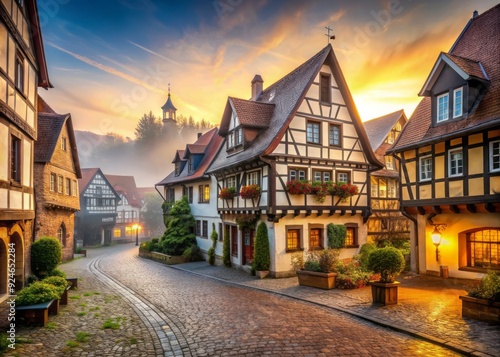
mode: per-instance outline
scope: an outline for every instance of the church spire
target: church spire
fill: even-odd
[[[163,112],[163,120],[162,120],[164,125],[167,125],[167,123],[176,122],[176,110],[177,110],[174,106],[171,100],[170,89],[170,83],[168,83],[168,98],[166,102],[161,108]],[[167,115],[168,112],[168,117]]]

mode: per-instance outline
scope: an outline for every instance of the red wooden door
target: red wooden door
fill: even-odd
[[[253,262],[254,254],[254,240],[255,230],[248,228],[244,228],[243,233],[243,264],[245,265],[249,265]]]

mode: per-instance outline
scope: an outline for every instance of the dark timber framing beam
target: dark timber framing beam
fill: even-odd
[[[472,204],[467,204],[466,207],[468,211],[472,213],[476,213],[477,211],[476,205]]]
[[[450,205],[450,209],[453,213],[458,214],[460,213],[460,210],[457,205]]]
[[[489,202],[485,204],[485,208],[488,212],[493,213],[496,211],[496,208],[493,203]]]

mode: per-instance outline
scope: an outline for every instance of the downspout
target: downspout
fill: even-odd
[[[416,272],[419,273],[419,249],[418,228],[417,219],[408,214],[403,208],[402,204],[401,203],[402,199],[402,195],[401,174],[402,176],[401,169],[401,159],[394,153],[393,152],[393,157],[398,161],[399,165],[398,164],[400,180],[399,185],[399,205],[400,211],[404,217],[408,218],[409,220],[413,222],[414,226],[415,236],[415,254]]]

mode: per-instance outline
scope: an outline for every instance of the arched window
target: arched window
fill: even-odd
[[[466,233],[467,257],[467,266],[472,267],[494,269],[500,269],[500,229],[496,228],[485,228]]]
[[[63,247],[67,246],[66,245],[66,229],[64,223],[62,223],[58,230],[57,235],[57,237]]]

